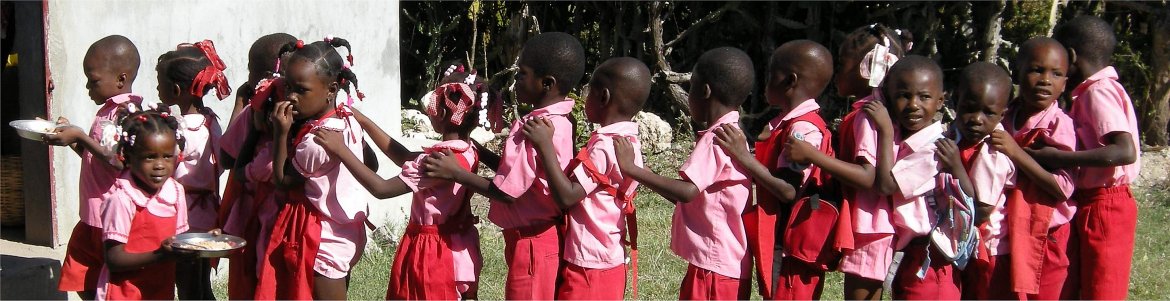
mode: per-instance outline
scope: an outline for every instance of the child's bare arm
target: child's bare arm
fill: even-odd
[[[974,191],[974,187],[970,179],[962,162],[957,145],[950,139],[943,138],[936,141],[935,144],[937,148],[936,157],[942,164],[943,168],[959,181],[960,187],[962,191],[966,196],[970,196],[977,199]]]
[[[1053,169],[1082,166],[1089,167],[1108,167],[1128,165],[1136,162],[1137,152],[1133,143],[1133,137],[1127,132],[1112,132],[1104,136],[1106,141],[1105,146],[1095,149],[1079,151],[1065,151],[1052,147],[1044,147],[1036,149],[1025,149],[1027,153],[1044,166]]]
[[[673,203],[684,203],[689,202],[699,194],[698,188],[693,183],[685,181],[668,178],[654,173],[644,168],[637,166],[633,163],[633,146],[627,139],[614,139],[615,154],[618,159],[618,164],[623,174],[636,180],[641,184],[651,189]]]
[[[354,108],[354,116],[358,121],[359,125],[363,128],[374,143],[376,147],[389,157],[395,164],[400,166],[406,162],[414,160],[421,153],[411,151],[399,142],[391,137],[380,127],[365,115]]]
[[[391,179],[384,179],[379,176],[370,168],[360,160],[345,146],[343,134],[336,131],[325,129],[318,129],[314,131],[314,141],[323,146],[326,151],[339,160],[372,195],[380,199],[390,198],[411,192],[411,190],[398,176]]]
[[[88,136],[81,128],[70,124],[68,120],[63,117],[59,117],[57,121],[57,125],[65,125],[55,129],[55,134],[47,134],[43,136],[44,141],[51,145],[64,146],[68,146],[74,150],[79,156],[83,155],[83,151],[89,151],[97,160],[108,164],[116,169],[120,170],[124,168],[123,162],[119,161],[113,150]]]
[[[444,150],[441,152],[436,152],[424,158],[423,164],[424,176],[457,182],[486,197],[490,200],[506,203],[511,203],[516,202],[514,198],[501,190],[488,178],[482,177],[463,169],[456,160],[453,153],[449,150]]]
[[[746,146],[746,137],[737,125],[725,124],[716,130],[716,137],[715,141],[727,152],[731,155],[732,159],[744,166],[755,183],[762,186],[774,195],[778,196],[781,203],[791,203],[796,197],[797,191],[795,185],[775,176],[749,152]]]
[[[840,160],[819,151],[808,142],[791,139],[786,144],[788,151],[788,161],[803,164],[812,164],[817,166],[837,179],[850,186],[862,190],[868,190],[873,188],[875,183],[876,167],[868,163],[856,164]]]
[[[473,141],[477,151],[477,155],[479,156],[479,162],[493,171],[496,171],[498,168],[501,160],[499,155],[489,150],[478,142],[477,141]]]
[[[279,188],[286,188],[293,187],[303,181],[303,177],[301,177],[291,165],[288,147],[288,135],[293,121],[292,112],[292,106],[286,100],[276,104],[271,116],[271,121],[273,125],[273,181],[275,186]]]
[[[869,102],[863,107],[863,111],[873,122],[878,131],[878,153],[876,158],[878,162],[875,168],[873,185],[881,195],[889,195],[897,191],[897,184],[892,173],[892,169],[894,164],[893,141],[893,126],[886,108],[880,102]]]
[[[1066,197],[1064,193],[1056,179],[1054,174],[1046,170],[1019,146],[1011,135],[1001,130],[997,130],[991,133],[991,143],[997,150],[1009,157],[1021,175],[1025,176],[1039,184],[1042,189],[1051,196],[1058,200],[1062,200]]]
[[[567,209],[577,204],[585,197],[587,193],[579,183],[570,181],[561,168],[554,148],[551,141],[554,129],[553,124],[544,118],[536,118],[527,122],[523,128],[523,132],[533,144],[538,154],[538,159],[544,169],[552,196],[561,209]]]
[[[124,243],[111,240],[105,240],[105,252],[106,264],[111,272],[120,272],[137,270],[147,265],[164,260],[168,260],[177,255],[181,255],[174,250],[171,246],[173,238],[168,238],[162,242],[159,249],[153,252],[147,253],[129,253],[124,250]]]

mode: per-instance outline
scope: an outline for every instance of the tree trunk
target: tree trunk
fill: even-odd
[[[1006,6],[1006,0],[1000,0],[992,5],[990,13],[984,32],[983,41],[984,45],[981,61],[993,63],[996,63],[1000,46],[1000,37],[1002,26],[1003,16]]]
[[[1142,125],[1142,140],[1145,144],[1159,146],[1167,146],[1170,139],[1170,20],[1165,13],[1160,16],[1148,19],[1154,23],[1151,29],[1153,37],[1151,58],[1153,70],[1147,109],[1154,111],[1147,114],[1141,114],[1143,120]]]
[[[664,42],[662,25],[663,23],[663,11],[662,2],[652,2],[650,5],[649,16],[649,24],[651,35],[651,51],[655,56],[654,70],[656,69],[656,77],[667,90],[666,96],[674,106],[682,111],[684,117],[689,111],[689,104],[687,100],[687,93],[680,86],[682,75],[673,71],[666,58],[668,50]],[[685,78],[689,81],[689,74],[685,74]]]

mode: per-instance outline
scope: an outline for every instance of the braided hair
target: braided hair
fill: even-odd
[[[427,114],[434,118],[444,120],[457,131],[465,133],[471,132],[480,122],[483,109],[488,109],[488,121],[495,125],[499,109],[497,104],[502,104],[502,100],[498,90],[492,88],[484,76],[478,76],[475,70],[465,71],[463,66],[451,65],[444,71],[436,89],[425,97]],[[467,90],[462,89],[450,84],[465,85]],[[470,104],[462,100],[464,96],[468,97]],[[461,114],[461,118],[455,119],[455,114]]]
[[[120,132],[117,137],[117,143],[114,149],[117,154],[124,160],[126,154],[135,149],[141,143],[136,143],[140,137],[147,137],[151,135],[161,134],[166,135],[174,135],[177,146],[181,152],[185,144],[185,137],[183,137],[180,123],[178,119],[170,113],[167,109],[163,109],[135,111],[132,109],[128,110],[124,109],[119,111],[119,124]]]
[[[326,78],[337,81],[342,89],[349,95],[356,95],[360,99],[365,98],[358,88],[358,80],[355,73],[350,68],[353,64],[352,48],[347,40],[335,37],[327,37],[323,40],[306,44],[300,40],[285,44],[278,53],[278,57],[283,58],[286,53],[291,53],[287,59],[291,61],[297,59],[303,59],[315,65],[318,74]],[[338,46],[346,48],[348,53],[344,59],[337,51]],[[349,89],[352,84],[353,92]]]
[[[226,67],[216,52],[213,44],[209,39],[193,44],[181,44],[174,50],[165,53],[159,56],[156,71],[172,82],[178,84],[182,90],[187,90],[192,95],[199,97],[206,95],[212,88],[216,89],[217,97],[222,100],[231,93],[231,89],[223,73]],[[199,108],[203,108],[202,102],[198,100],[195,104]]]
[[[889,45],[884,45],[890,48],[891,53],[899,57],[905,56],[911,50],[913,35],[907,30],[895,29],[879,23],[869,25],[861,26],[848,34],[841,45],[839,54],[844,55],[845,53],[856,54],[863,54],[873,48],[878,43],[883,42],[887,37],[890,41]]]

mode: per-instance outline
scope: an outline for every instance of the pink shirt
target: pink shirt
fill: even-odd
[[[220,150],[234,157],[238,157],[240,151],[248,135],[248,132],[251,128],[252,109],[249,105],[245,105],[235,119],[231,120],[228,126],[222,135],[219,145]]]
[[[1128,132],[1132,138],[1137,159],[1133,164],[1113,167],[1081,167],[1077,177],[1077,187],[1082,189],[1111,187],[1128,184],[1137,177],[1140,171],[1140,146],[1137,123],[1131,99],[1123,87],[1118,81],[1118,75],[1113,67],[1106,67],[1091,76],[1078,85],[1070,94],[1072,101],[1068,114],[1076,124],[1075,128],[1078,144],[1078,150],[1090,150],[1105,146],[1105,135],[1116,132]]]
[[[706,130],[701,132],[691,155],[680,168],[679,175],[686,181],[693,183],[699,192],[693,200],[676,204],[672,221],[671,238],[671,248],[674,253],[695,266],[729,277],[738,279],[744,277],[744,267],[751,262],[746,256],[747,242],[742,217],[748,202],[752,187],[752,181],[743,166],[735,162],[723,148],[715,144],[715,129],[724,124],[738,125],[739,113],[733,110],[721,117]]]
[[[584,164],[579,164],[571,172],[571,177],[587,192],[585,198],[568,212],[568,226],[564,239],[563,259],[580,267],[595,269],[608,269],[624,263],[624,248],[621,242],[621,232],[625,224],[623,209],[631,205],[619,199],[594,180],[585,169]],[[633,161],[636,166],[643,166],[640,143],[637,139],[638,133],[638,126],[636,122],[627,121],[614,123],[596,130],[592,135],[584,150],[598,173],[602,174],[618,189],[618,193],[630,196],[634,194],[638,185],[636,181],[621,174],[613,146],[613,139],[632,139],[632,144],[635,150]]]
[[[310,131],[296,147],[292,160],[294,168],[305,177],[304,189],[305,196],[322,215],[321,226],[321,241],[314,266],[314,270],[326,277],[334,279],[345,277],[365,246],[365,224],[368,210],[367,199],[372,198],[368,192],[338,160],[329,155],[323,146],[314,141],[315,135]],[[353,116],[342,118],[329,118],[315,126],[341,132],[345,145],[357,158],[362,158],[362,138],[365,133]]]
[[[874,190],[864,190],[856,189],[854,199],[853,221],[855,233],[870,234],[894,234],[894,227],[891,221],[891,208],[885,197],[879,194]],[[864,162],[876,167],[877,162],[878,142],[877,131],[873,123],[865,113],[860,111],[865,104],[871,101],[881,101],[879,93],[873,93],[871,95],[854,102],[851,109],[857,113],[854,118],[852,131],[856,146],[856,153],[849,155],[860,163]]]
[[[501,156],[501,161],[492,183],[502,191],[515,199],[515,203],[491,202],[488,217],[494,223],[504,229],[508,229],[545,223],[556,223],[562,212],[552,199],[544,172],[544,168],[537,164],[537,151],[521,131],[521,127],[529,120],[539,117],[547,118],[554,127],[552,142],[562,169],[566,167],[572,158],[574,145],[573,136],[574,128],[568,117],[574,105],[574,100],[566,98],[566,100],[536,110],[513,122]]]
[[[820,106],[816,103],[815,99],[810,99],[803,102],[784,115],[778,116],[769,121],[767,130],[771,131],[779,127],[782,123],[806,114],[812,112],[819,110]],[[791,125],[793,135],[797,134],[802,135],[804,141],[810,144],[815,148],[819,148],[824,135],[813,123],[804,121],[796,122]],[[770,166],[769,169],[784,168],[790,168],[790,164],[786,159],[784,155],[780,155],[776,162],[776,166]],[[802,181],[806,181],[812,171],[811,167],[802,170]]]
[[[426,156],[419,156],[413,161],[404,163],[399,177],[413,192],[411,211],[409,219],[411,224],[430,225],[442,225],[451,217],[471,208],[463,208],[464,201],[471,192],[465,187],[457,183],[430,178],[424,178],[420,167]],[[483,264],[479,251],[478,234],[465,232],[451,234],[448,246],[452,252],[455,281],[470,282],[476,281],[478,267]],[[474,164],[478,160],[475,147],[467,142],[458,140],[446,140],[423,149],[428,154],[445,149],[452,151],[456,156],[460,156],[470,164]],[[473,229],[468,232],[478,232]]]
[[[176,217],[176,234],[182,233],[188,230],[187,214],[183,187],[171,178],[167,180],[154,196],[149,196],[135,185],[131,173],[126,172],[116,179],[110,191],[103,195],[106,200],[101,208],[103,219],[103,240],[111,240],[126,244],[130,234],[133,219],[141,206],[153,215],[161,217]]]
[[[219,166],[217,150],[222,130],[214,114],[210,108],[203,108],[200,113],[182,115],[179,120],[182,127],[182,135],[186,140],[182,158],[175,170],[174,177],[187,191],[190,218],[190,222],[194,229],[206,231],[216,227],[217,212],[219,201],[219,177],[223,170]]]
[[[1013,135],[1020,133],[1027,133],[1035,129],[1043,129],[1045,133],[1037,139],[1045,145],[1068,151],[1075,150],[1077,138],[1075,133],[1073,120],[1063,112],[1057,102],[1053,102],[1048,108],[1028,118],[1020,129],[1016,129],[1013,121],[1018,110],[1012,106],[1002,123],[1007,132]],[[1049,172],[1051,172],[1063,193],[1064,201],[1054,206],[1053,216],[1050,222],[1050,229],[1069,223],[1077,210],[1075,202],[1069,199],[1075,190],[1072,167]]]
[[[967,172],[972,183],[977,201],[993,207],[986,225],[980,228],[980,237],[992,256],[1011,253],[1006,238],[1008,230],[1005,216],[1007,196],[1004,192],[1006,188],[1014,187],[1017,174],[1016,168],[1010,158],[995,149],[990,143],[990,136],[981,137],[970,167]],[[1003,125],[996,125],[996,130],[1003,130]],[[959,136],[959,142],[968,138]],[[957,135],[961,135],[957,130]]]
[[[79,211],[81,222],[94,227],[99,227],[103,226],[101,208],[104,195],[111,187],[121,171],[114,168],[107,162],[100,162],[96,160],[91,152],[83,149],[79,185],[80,207]],[[100,107],[90,128],[89,137],[97,141],[104,147],[111,148],[117,143],[113,137],[117,134],[116,128],[118,108],[128,104],[134,104],[136,109],[140,107],[143,97],[128,93],[114,96],[106,100],[104,104]]]
[[[891,196],[894,209],[892,219],[897,235],[894,249],[901,249],[908,245],[912,239],[929,234],[937,215],[928,203],[928,198],[934,198],[937,186],[937,177],[950,175],[940,172],[940,164],[936,158],[936,149],[934,142],[943,137],[944,128],[938,121],[903,139],[898,136],[894,151],[897,155],[891,171],[894,175],[898,190]]]

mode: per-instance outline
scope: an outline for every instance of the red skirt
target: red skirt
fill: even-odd
[[[459,298],[456,288],[452,254],[444,236],[440,234],[438,226],[410,224],[407,228],[398,248],[390,274],[387,292],[385,298],[389,300],[454,300]]]
[[[104,263],[104,244],[102,240],[102,229],[78,221],[73,230],[67,246],[66,256],[61,267],[61,275],[58,287],[59,291],[95,291],[99,276]]]
[[[557,300],[622,300],[624,296],[626,279],[626,265],[622,264],[608,269],[593,269],[581,267],[571,263],[563,263],[560,274],[560,282],[557,287]]]

